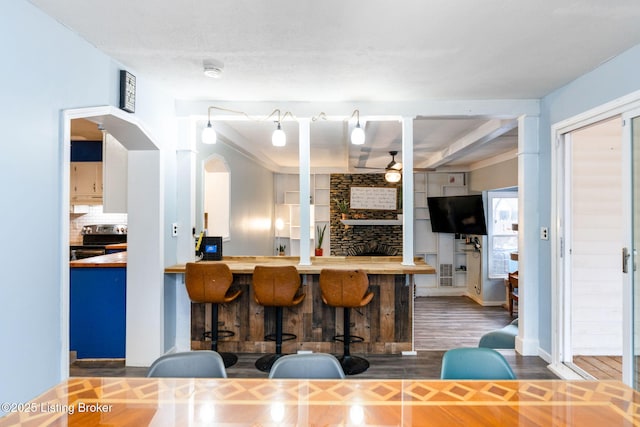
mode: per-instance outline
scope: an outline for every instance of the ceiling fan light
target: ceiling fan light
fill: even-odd
[[[401,179],[401,174],[398,170],[394,169],[388,169],[385,174],[385,180],[388,182],[392,183],[396,183],[400,181]]]
[[[360,145],[364,144],[365,140],[365,133],[358,122],[356,126],[352,131],[351,136],[351,143],[355,145]]]
[[[273,131],[272,138],[272,145],[278,147],[282,147],[286,145],[286,136],[285,132],[281,129],[281,126],[279,122],[278,125],[277,129]]]
[[[212,127],[211,122],[208,122],[206,127],[203,130],[201,136],[202,142],[205,144],[210,144],[208,145],[216,144],[217,140],[217,134],[214,128]]]

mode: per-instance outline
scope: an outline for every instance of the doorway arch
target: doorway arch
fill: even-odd
[[[69,242],[70,170],[70,146],[71,120],[82,118],[101,124],[107,132],[113,135],[128,151],[128,178],[127,182],[128,228],[126,315],[126,347],[125,354],[127,366],[147,366],[164,351],[163,328],[163,242],[162,225],[164,221],[162,198],[161,160],[160,149],[137,118],[111,106],[63,110],[61,118],[62,164],[61,238],[60,263],[62,313],[61,326],[63,342],[61,348],[61,371],[64,378],[69,376],[69,330],[70,296],[68,253]]]

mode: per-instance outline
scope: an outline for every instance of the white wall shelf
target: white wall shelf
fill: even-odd
[[[276,179],[276,209],[275,216],[283,221],[283,229],[276,231],[275,239],[276,245],[287,244],[287,255],[296,256],[300,254],[300,205],[299,176],[295,174],[277,174]],[[315,247],[315,236],[317,227],[322,227],[329,224],[330,218],[330,174],[325,174],[311,175],[310,190],[310,201],[311,205],[309,234],[311,239],[310,248],[312,255]],[[326,255],[329,255],[330,247],[330,227],[327,226],[322,247]]]
[[[364,226],[385,225],[402,225],[402,220],[398,219],[392,220],[372,219],[366,220],[340,220],[344,225],[355,226]]]

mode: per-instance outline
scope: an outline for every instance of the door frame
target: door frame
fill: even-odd
[[[552,143],[551,158],[552,174],[551,223],[554,229],[551,235],[552,301],[552,345],[550,369],[562,378],[571,379],[582,379],[580,375],[565,364],[568,355],[571,351],[567,347],[570,334],[570,295],[568,288],[570,283],[564,255],[566,239],[569,235],[569,228],[566,223],[565,212],[569,190],[565,172],[566,161],[568,152],[565,142],[571,132],[620,115],[624,120],[631,111],[640,109],[640,90],[562,121],[556,123],[551,126],[551,139]],[[633,294],[629,275],[624,275],[623,318],[623,382],[631,387],[633,374],[631,365],[632,313],[631,299]],[[630,230],[631,218],[629,200],[630,192],[631,160],[629,156],[630,146],[629,133],[626,124],[623,133],[623,159],[630,159],[624,165],[623,193],[625,201],[626,218],[625,223],[626,230]]]
[[[161,229],[164,218],[160,203],[163,189],[157,182],[161,182],[159,147],[137,118],[112,106],[99,106],[83,108],[62,110],[60,116],[61,167],[62,175],[61,201],[60,276],[61,311],[60,328],[62,335],[60,362],[61,378],[69,378],[70,278],[68,253],[69,247],[70,166],[70,152],[71,120],[83,118],[103,123],[108,131],[121,140],[127,149],[136,153],[133,166],[130,158],[129,171],[134,171],[141,176],[130,176],[128,185],[129,199],[129,228],[128,245],[126,324],[126,366],[146,366],[163,353],[164,346],[163,337],[162,286],[164,273],[162,236]]]
[[[624,280],[623,309],[630,314],[623,330],[623,354],[628,355],[627,360],[623,360],[623,382],[631,387],[636,388],[638,374],[634,371],[636,346],[634,342],[636,334],[634,330],[635,321],[634,316],[636,311],[634,310],[636,290],[634,290],[637,260],[635,248],[634,229],[634,202],[633,198],[634,192],[633,181],[634,167],[633,134],[632,119],[640,116],[640,106],[633,109],[629,109],[622,114],[623,126],[623,138],[622,157],[629,160],[623,163],[623,192],[628,196],[623,199],[623,210],[628,213],[625,217],[625,230],[632,231],[624,234],[623,247],[628,248],[630,257],[627,265],[631,267],[628,273],[623,275]]]

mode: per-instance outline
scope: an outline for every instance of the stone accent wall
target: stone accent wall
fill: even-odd
[[[341,216],[337,208],[336,199],[350,201],[350,187],[383,187],[398,188],[398,198],[402,197],[401,190],[401,183],[392,184],[385,181],[384,174],[331,174],[330,181],[330,231],[331,237],[330,248],[331,254],[336,256],[357,255],[363,252],[379,251],[381,255],[402,255],[402,225],[386,225],[356,226],[346,227],[340,222]],[[401,210],[379,210],[349,209],[348,219],[396,219]]]

